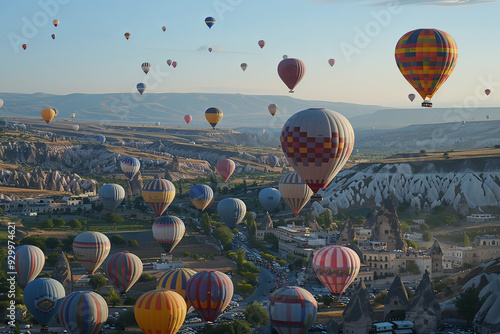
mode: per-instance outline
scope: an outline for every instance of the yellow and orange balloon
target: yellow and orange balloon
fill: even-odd
[[[137,323],[144,333],[169,334],[177,333],[185,320],[187,309],[186,303],[183,297],[176,292],[168,290],[155,290],[143,294],[137,301],[134,307],[134,312]]]
[[[56,113],[55,109],[51,108],[46,108],[42,110],[41,113],[42,118],[48,123],[52,120],[53,120],[56,115]]]

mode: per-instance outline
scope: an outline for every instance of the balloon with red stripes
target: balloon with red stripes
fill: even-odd
[[[217,170],[225,182],[226,181],[227,181],[233,173],[235,169],[236,166],[233,160],[229,159],[223,159],[218,162],[217,166]]]
[[[108,318],[108,307],[104,298],[95,292],[89,291],[76,291],[65,297],[61,304],[59,312],[59,318],[62,325],[70,334],[95,334],[100,333]]]
[[[108,258],[104,266],[106,274],[120,293],[125,293],[135,284],[142,274],[143,270],[143,265],[141,259],[134,254],[124,251],[126,252],[120,252],[113,255]]]
[[[355,251],[347,247],[339,246],[328,246],[321,249],[314,255],[313,262],[313,268],[318,278],[328,289],[334,296],[340,296],[345,290],[354,280],[359,272],[360,266],[360,261],[359,257]]]

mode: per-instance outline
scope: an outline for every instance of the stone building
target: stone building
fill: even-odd
[[[441,316],[441,307],[435,295],[429,275],[428,270],[424,274],[422,279],[416,290],[415,296],[406,309],[406,320],[413,322],[416,334],[427,334],[438,329]]]
[[[432,264],[432,268],[431,272],[434,273],[442,273],[443,271],[443,252],[437,240],[434,240],[434,242],[432,246],[429,251],[429,255],[431,258]]]
[[[396,208],[392,200],[386,198],[380,210],[374,212],[365,223],[365,228],[370,228],[372,231],[372,241],[378,241],[387,243],[387,250],[390,251],[400,250],[406,253],[407,249],[407,246],[404,240],[401,225],[399,221]]]
[[[409,300],[407,292],[405,287],[400,277],[396,276],[393,281],[384,300],[384,319],[400,317],[400,313],[404,314],[404,312],[409,304]],[[404,319],[404,316],[401,318]]]
[[[371,328],[371,325],[374,320],[373,308],[372,307],[369,300],[369,296],[364,283],[360,281],[357,286],[343,314],[344,323],[343,328],[343,334],[368,334]]]

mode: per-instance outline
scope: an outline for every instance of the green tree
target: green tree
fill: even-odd
[[[141,282],[146,282],[155,281],[157,280],[155,276],[150,274],[144,273],[140,276],[140,277],[138,281]]]
[[[62,240],[62,246],[61,248],[65,251],[72,251],[72,247],[75,236],[71,235],[68,235],[67,237]]]
[[[46,238],[42,236],[29,236],[24,238],[20,241],[21,246],[22,245],[31,245],[36,246],[41,249],[44,250],[46,246]]]
[[[219,225],[215,230],[213,234],[214,238],[220,241],[224,249],[231,249],[231,240],[232,240],[234,236],[232,233],[231,229],[224,225]]]
[[[125,245],[126,243],[125,238],[123,236],[119,234],[116,234],[110,237],[111,244],[112,243],[116,245]]]
[[[253,332],[249,325],[246,321],[238,320],[234,320],[232,324],[233,329],[235,333],[240,334],[252,334]]]
[[[82,222],[81,224],[80,220],[73,218],[68,223],[68,225],[72,228],[76,230],[80,230],[82,227]]]
[[[246,296],[246,293],[250,292],[253,288],[253,286],[245,281],[246,280],[239,282],[238,281],[237,286],[238,290],[245,296]]]
[[[62,227],[66,225],[66,221],[65,220],[61,218],[58,218],[53,220],[55,227]]]
[[[59,243],[59,240],[57,238],[53,237],[50,237],[46,239],[46,247],[50,249],[54,249],[58,247]]]
[[[126,297],[124,301],[124,305],[135,305],[136,302],[138,298],[134,296],[130,295]]]
[[[121,314],[121,316],[117,319],[116,324],[120,327],[124,329],[126,327],[133,326],[137,327],[138,326],[134,315],[134,309],[132,308],[130,309],[129,309],[125,312]]]
[[[429,229],[429,225],[425,223],[422,223],[420,226],[420,230],[421,232],[428,231]]]
[[[489,294],[482,297],[484,298],[479,298],[479,294],[481,289],[475,287],[474,283],[472,286],[468,288],[459,295],[456,300],[455,305],[458,309],[458,313],[465,319],[466,319],[469,325],[470,325],[476,314],[489,296]]]
[[[59,252],[52,252],[48,257],[46,263],[50,266],[54,266],[56,264],[60,254]]]
[[[188,251],[184,251],[183,256],[186,257],[190,257],[191,255],[192,254]]]
[[[116,306],[120,305],[121,301],[120,296],[114,289],[111,289],[108,294],[107,299],[108,306],[116,307]]]
[[[256,236],[256,233],[257,229],[255,219],[253,215],[249,212],[247,212],[245,216],[247,224],[248,232],[249,236],[251,240],[255,240]]]
[[[211,224],[210,217],[206,211],[202,216],[200,220],[201,224],[201,227],[205,235],[210,235],[211,231]]]
[[[107,280],[104,275],[100,274],[96,274],[98,275],[93,275],[89,280],[88,284],[90,285],[93,290],[97,290],[107,285]]]
[[[470,239],[468,235],[464,232],[464,233],[463,239],[464,247],[470,247]]]
[[[41,226],[43,228],[50,229],[54,227],[54,223],[52,219],[48,219],[42,223]]]
[[[128,241],[127,239],[127,245],[132,248],[134,248],[139,246],[139,242],[137,240],[133,239],[129,239]]]
[[[274,249],[277,250],[278,250],[279,246],[279,240],[277,236],[271,233],[266,233],[264,236],[264,241],[268,242],[269,244],[273,245]]]
[[[125,222],[125,219],[121,216],[117,214],[113,213],[109,214],[108,214],[106,218],[107,221],[112,224],[120,224]]]
[[[411,247],[415,249],[418,249],[418,243],[416,243],[416,242],[409,239],[405,239],[405,241],[408,247]]]
[[[269,324],[269,318],[268,313],[261,303],[255,301],[252,304],[248,305],[244,311],[244,315],[245,319],[252,327],[256,328],[265,325]]]
[[[432,241],[432,235],[430,231],[427,230],[423,232],[422,236],[422,240],[428,242]]]
[[[408,232],[409,230],[409,225],[406,221],[402,221],[404,222],[401,222],[401,228],[402,232]]]
[[[234,327],[233,329],[233,324],[229,323],[222,323],[222,324],[215,326],[205,327],[203,331],[202,332],[206,334],[235,334]]]

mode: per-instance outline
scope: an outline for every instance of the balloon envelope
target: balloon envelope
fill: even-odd
[[[47,326],[48,324],[57,313],[62,301],[66,294],[63,285],[55,279],[49,278],[38,278],[28,284],[23,291],[23,296],[25,304],[28,310],[43,327]]]
[[[57,37],[55,36],[57,35],[53,34],[51,35],[52,39],[55,39]]]
[[[79,125],[73,125],[73,127],[72,127],[75,132],[77,132],[79,129]]]
[[[89,274],[93,274],[105,260],[109,253],[111,248],[111,244],[107,236],[99,232],[84,232],[77,235],[73,242],[73,251],[76,257]]]
[[[170,181],[163,179],[154,179],[149,181],[143,186],[142,190],[142,194],[144,201],[148,203],[148,204],[157,216],[161,216],[165,211],[174,199],[176,191],[174,185]]]
[[[121,169],[126,176],[130,179],[131,179],[139,172],[140,168],[140,162],[137,158],[133,157],[123,157],[120,161],[120,163]]]
[[[209,108],[208,108],[205,113],[205,116],[207,120],[214,129],[215,129],[215,127],[221,120],[223,116],[223,112],[218,108],[213,107]]]
[[[162,216],[157,218],[153,224],[152,229],[154,239],[160,244],[167,254],[170,254],[171,252],[181,240],[185,233],[185,226],[182,220],[175,216]]]
[[[487,96],[490,95],[491,91],[490,89],[486,89],[485,92],[485,93]]]
[[[189,194],[189,198],[192,203],[198,210],[202,211],[206,209],[211,201],[213,200],[214,196],[213,190],[209,186],[205,185],[195,185],[190,189]]]
[[[281,199],[281,195],[279,191],[277,189],[273,188],[263,188],[259,193],[259,201],[266,211],[270,212],[274,210],[279,203]]]
[[[232,229],[233,228],[244,219],[246,212],[246,207],[245,203],[241,200],[236,198],[226,198],[219,202],[217,207],[217,211],[221,219],[225,224],[228,227]]]
[[[149,62],[145,62],[143,63],[142,63],[141,67],[143,71],[147,74],[148,74],[148,73],[151,69],[152,67],[150,63]]]
[[[259,39],[258,44],[260,46],[261,50],[265,45],[266,44],[264,40],[260,40]]]
[[[188,125],[192,120],[192,116],[190,115],[185,115],[184,118],[185,121]]]
[[[293,93],[293,90],[297,84],[301,81],[305,73],[305,65],[301,60],[292,58],[288,58],[281,61],[278,65],[278,73],[280,77],[285,84],[290,90],[290,93]]]
[[[408,95],[409,100],[412,102],[413,102],[416,96],[416,95],[412,93]]]
[[[155,290],[142,294],[136,302],[134,308],[134,314],[138,325],[144,333],[167,334],[176,334],[184,322],[187,311],[187,307],[185,302],[181,295],[173,291],[165,290]]]
[[[102,144],[104,144],[106,141],[106,137],[102,135],[100,135],[97,137],[97,141]]]
[[[1,98],[0,101],[0,108],[3,106],[4,102]]]
[[[436,92],[452,73],[457,63],[458,50],[454,39],[446,32],[434,29],[418,29],[409,32],[402,36],[397,43],[395,50],[395,57],[398,68],[407,81],[412,85],[423,99],[432,98]]]
[[[120,185],[116,184],[106,184],[101,186],[98,192],[101,201],[106,209],[110,212],[114,211],[121,203],[125,197],[125,192],[124,188]]]
[[[15,269],[18,282],[21,288],[24,288],[27,284],[35,279],[40,273],[44,266],[45,262],[45,256],[42,250],[36,246],[28,245],[22,245],[15,248]]]
[[[48,123],[52,120],[53,120],[56,115],[55,110],[52,108],[46,108],[42,110],[41,113],[42,118]]]
[[[167,30],[166,26],[162,26],[163,33],[164,32]]]
[[[277,290],[270,295],[267,307],[269,317],[271,324],[275,326],[279,333],[296,334],[306,334],[314,323],[317,315],[317,302],[310,292],[302,288],[294,286],[287,286]]]
[[[172,63],[172,67],[175,68],[176,68],[178,64],[177,61],[173,61]]]
[[[221,272],[213,270],[204,270],[191,277],[187,284],[186,293],[187,298],[192,305],[205,321],[213,323],[229,304],[233,296],[234,290],[233,284],[230,278],[225,274]]]
[[[165,272],[159,279],[155,290],[169,290],[174,291],[180,294],[184,299],[188,308],[191,307],[191,303],[187,300],[186,293],[187,283],[191,277],[195,275],[196,271],[186,268],[178,268]]]
[[[229,159],[221,159],[217,164],[217,170],[225,182],[226,181],[227,181],[233,173],[235,169],[236,166],[233,160]]]
[[[59,315],[60,322],[67,331],[71,334],[95,334],[100,333],[108,318],[108,306],[104,298],[95,292],[87,291],[76,291],[65,297],[61,304]]]
[[[212,17],[207,17],[205,20],[206,25],[209,27],[210,30],[211,28],[214,24],[215,23],[215,19]]]
[[[274,116],[278,110],[278,106],[275,104],[270,104],[268,107],[268,109],[271,115]]]
[[[23,44],[22,47],[25,51],[27,48],[27,44]]]
[[[136,87],[137,89],[140,94],[141,95],[142,95],[146,88],[146,85],[143,83],[138,83]]]
[[[169,59],[165,62],[167,62],[168,66],[171,66],[172,62],[172,61],[173,60]]]
[[[131,35],[129,34],[131,33],[125,33],[124,35],[127,40],[129,39]]]
[[[240,66],[243,71],[245,71],[247,69],[248,65],[246,63],[242,63]]]
[[[334,296],[340,296],[345,290],[355,279],[360,269],[360,261],[359,257],[355,251],[347,247],[339,246],[326,246],[315,253],[313,260],[313,268],[318,278]]]
[[[331,67],[333,67],[335,63],[335,60],[333,59],[329,59],[328,62]]]
[[[111,281],[120,293],[126,293],[134,285],[143,273],[143,265],[141,259],[137,256],[126,251],[124,252],[120,252],[113,255],[108,258],[104,266],[106,274]]]
[[[336,112],[322,108],[314,108],[301,111],[291,116],[284,125],[281,135],[281,146],[287,160],[292,167],[315,193],[327,186],[346,163],[352,151],[354,144],[354,132],[350,123],[344,116]]]
[[[56,18],[54,21],[53,19],[53,24],[56,28],[58,26],[59,22]]]
[[[282,196],[287,203],[294,212],[297,215],[307,203],[311,197],[313,193],[297,172],[291,172],[286,175],[280,180],[279,185],[279,190]]]
[[[72,119],[76,117],[76,114],[75,113],[71,113],[70,117],[72,118]]]

